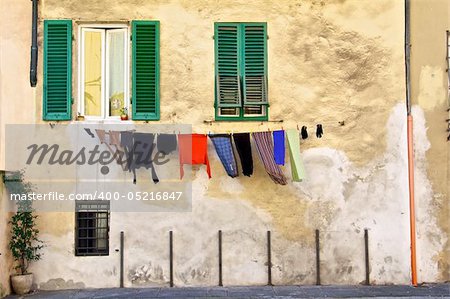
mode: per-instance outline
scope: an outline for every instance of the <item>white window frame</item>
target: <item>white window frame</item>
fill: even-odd
[[[259,117],[266,116],[267,106],[268,105],[258,105],[256,106],[261,106],[261,112],[263,113],[255,114],[245,114],[245,105],[242,106],[242,107],[244,114],[243,112],[244,117],[248,118],[255,117]]]
[[[130,30],[128,25],[124,24],[86,24],[84,25],[79,25],[78,32],[78,103],[77,108],[79,114],[85,116],[86,120],[100,121],[107,120],[115,120],[120,121],[120,116],[108,116],[110,103],[106,96],[109,92],[109,83],[106,79],[106,74],[109,73],[109,65],[105,63],[108,56],[109,58],[109,48],[105,46],[102,47],[102,70],[101,95],[104,102],[102,103],[101,116],[89,116],[85,115],[84,90],[84,33],[88,31],[102,32],[102,44],[107,46],[109,37],[106,30],[123,30],[125,35],[124,44],[124,69],[126,70],[124,78],[124,105],[130,114],[130,93],[129,89],[130,71],[130,36]]]
[[[266,116],[267,108],[267,106],[265,105],[259,105],[262,107],[261,111],[263,112],[259,114],[245,114],[245,106],[238,107],[234,107],[237,109],[237,114],[233,115],[226,114],[222,114],[221,109],[223,107],[218,107],[218,115],[222,117],[236,118],[240,117],[241,110],[244,112],[243,115],[245,118],[249,118],[250,119],[253,117],[259,117]]]
[[[235,108],[237,112],[238,113],[233,115],[227,114],[222,114],[222,108],[227,108],[225,107],[218,107],[218,115],[222,117],[226,117],[235,118],[239,117],[240,113],[240,111],[241,107],[232,107],[230,108]]]

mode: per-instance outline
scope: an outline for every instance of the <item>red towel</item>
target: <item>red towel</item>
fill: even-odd
[[[208,177],[211,178],[211,173],[210,166],[208,158],[207,149],[207,136],[202,134],[179,134],[178,137],[179,154],[180,164],[180,178],[182,179],[184,175],[184,172],[183,168],[184,164],[192,164],[190,165],[199,164],[205,164],[207,168]]]

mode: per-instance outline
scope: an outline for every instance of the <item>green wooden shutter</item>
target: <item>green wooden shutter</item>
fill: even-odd
[[[72,90],[72,20],[44,20],[44,62],[43,105],[43,120],[71,120]]]
[[[159,120],[160,116],[159,99],[159,21],[133,21],[132,24],[132,116],[134,120]]]
[[[217,107],[241,107],[240,75],[239,58],[239,37],[240,37],[238,24],[215,23],[215,63],[216,101]]]
[[[257,23],[253,24],[243,24],[243,64],[244,64],[242,73],[243,79],[243,85],[244,105],[255,105],[268,104],[267,87],[267,43],[266,24],[264,23]]]

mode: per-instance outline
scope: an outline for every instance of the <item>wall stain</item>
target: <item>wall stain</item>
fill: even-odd
[[[38,227],[45,228],[45,233],[56,237],[60,237],[65,235],[74,231],[74,225],[75,219],[74,213],[70,212],[38,212],[35,214],[39,217],[36,220]]]
[[[72,280],[67,280],[67,281],[62,278],[57,278],[55,279],[51,279],[46,282],[40,284],[39,287],[42,290],[50,290],[71,289],[81,289],[85,288],[85,284],[82,282],[75,282]]]
[[[216,174],[211,181],[206,192],[207,197],[230,200],[244,200],[249,202],[257,208],[261,209],[269,213],[273,219],[276,229],[288,240],[303,240],[309,242],[313,241],[310,237],[314,228],[307,221],[308,217],[307,214],[310,204],[298,194],[297,190],[291,186],[282,186],[274,184],[270,179],[259,161],[255,161],[254,166],[254,175],[249,178],[242,176],[240,178],[240,183],[244,189],[237,196],[223,188],[219,184],[214,182],[227,176]],[[217,159],[212,160],[212,169],[219,169],[223,167]],[[257,154],[253,153],[254,159],[258,159]]]

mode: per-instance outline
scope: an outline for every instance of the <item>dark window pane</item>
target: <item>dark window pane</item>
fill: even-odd
[[[76,202],[76,241],[75,243],[76,247],[76,255],[109,255],[109,203],[92,201],[93,202]]]

